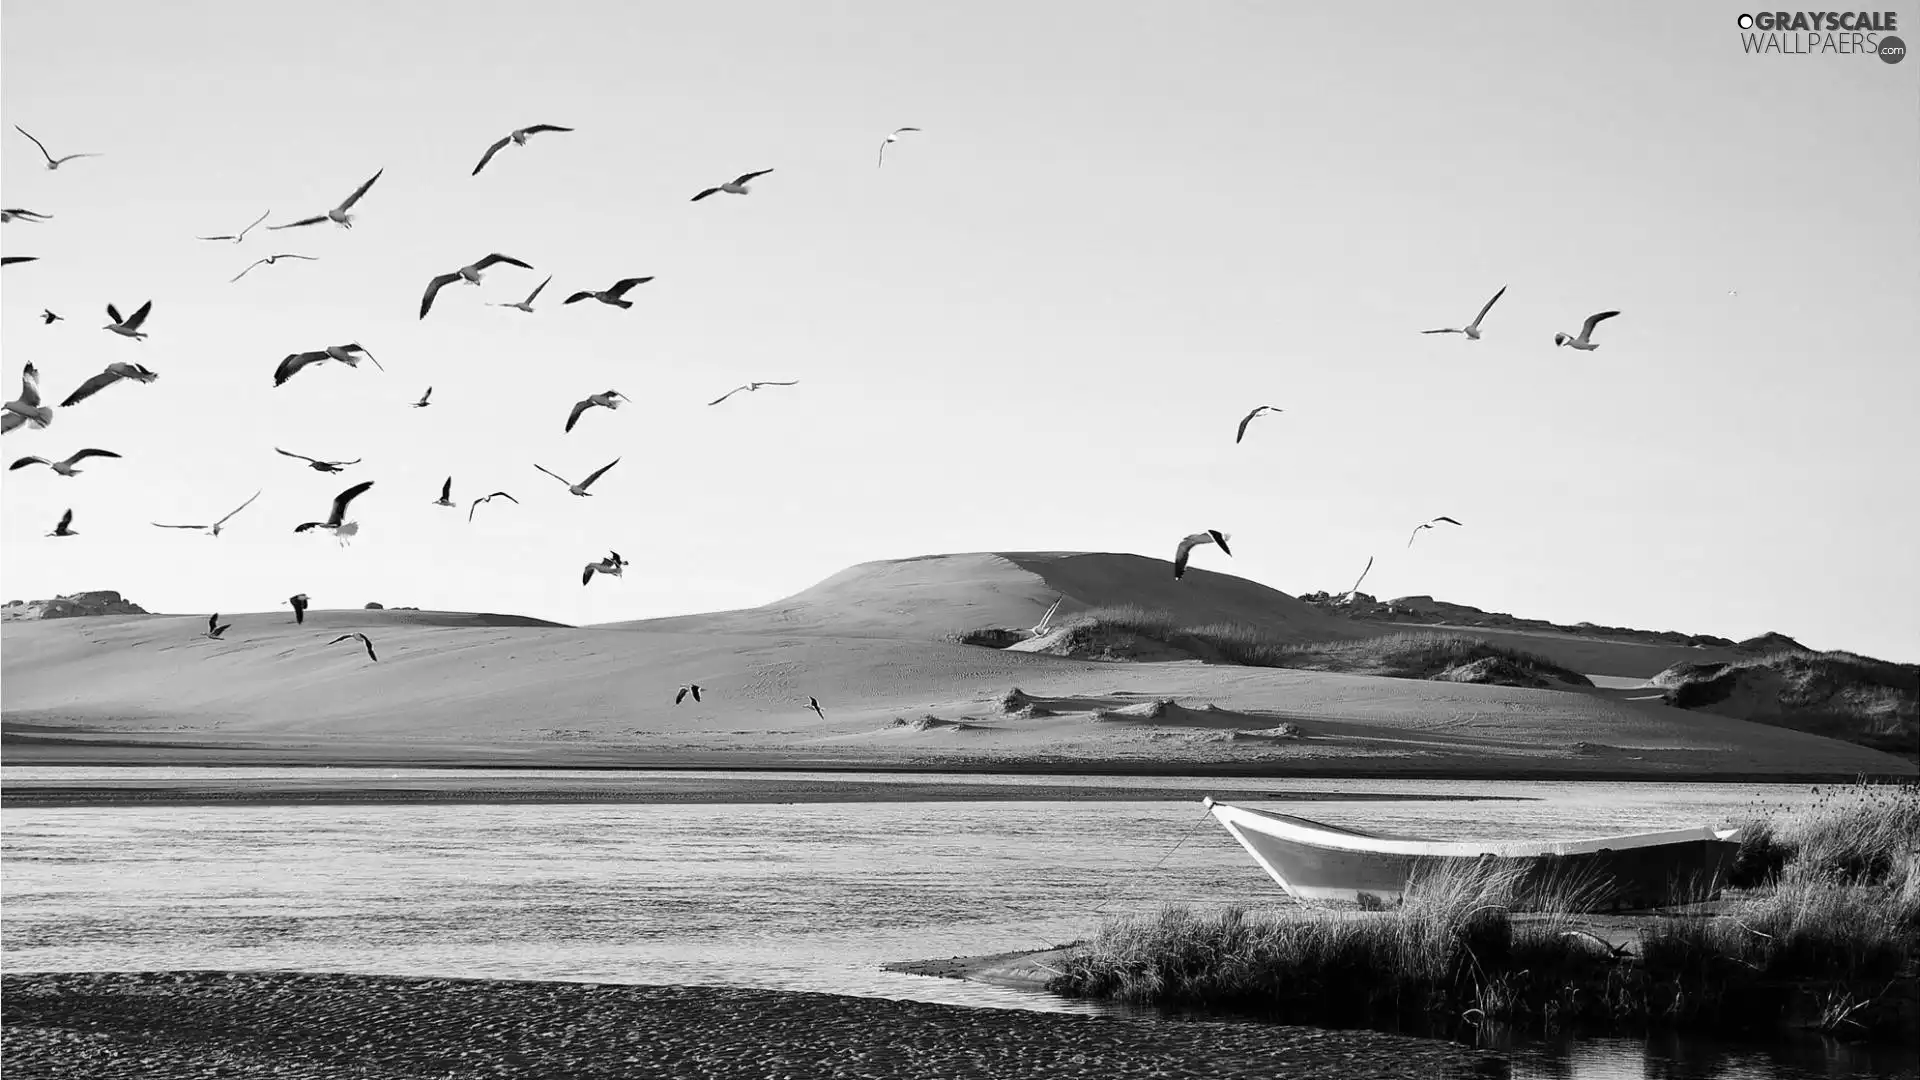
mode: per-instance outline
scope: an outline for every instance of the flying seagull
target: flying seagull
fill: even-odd
[[[129,380],[145,384],[154,382],[158,375],[142,365],[122,362],[109,363],[104,371],[89,378],[78,387],[61,403],[61,407],[70,407],[92,396],[106,387],[123,380]]]
[[[0,266],[10,265],[32,261],[38,261],[38,256],[0,256]]]
[[[441,287],[455,281],[463,281],[476,287],[480,284],[482,272],[495,264],[504,263],[522,268],[533,269],[530,265],[520,260],[498,253],[492,253],[453,272],[437,276],[431,279],[422,300],[419,317],[424,319]]]
[[[38,387],[38,373],[34,365],[30,362],[23,367],[22,390],[17,398],[6,403],[0,413],[0,433],[10,432],[24,424],[30,424],[37,429],[47,428],[52,418],[52,408],[42,405]]]
[[[798,380],[791,381],[756,381],[737,387],[718,398],[708,403],[710,406],[719,404],[735,394],[744,391],[754,391],[764,386],[786,386],[797,385]]]
[[[313,363],[331,359],[355,368],[363,357],[373,362],[377,368],[384,371],[384,367],[373,355],[357,342],[339,346],[328,346],[320,350],[289,354],[277,365],[274,375],[274,385],[278,387],[286,382],[301,369]]]
[[[197,236],[196,239],[211,241],[230,241],[237,244],[243,240],[246,234],[261,223],[272,211],[265,212],[237,234],[225,234],[213,236]]]
[[[1361,584],[1369,572],[1374,561],[1374,557],[1370,555],[1369,559],[1361,575],[1356,581],[1351,589],[1344,594],[1347,597],[1351,597],[1356,594]]]
[[[353,216],[348,212],[381,176],[385,172],[383,168],[360,186],[337,207],[322,214],[280,225],[268,226],[271,231],[309,225],[331,220],[341,227],[351,229]]]
[[[590,486],[603,474],[617,464],[620,459],[615,460],[600,468],[578,483],[572,483],[555,473],[535,463],[535,468],[569,485],[569,492],[577,496],[587,496],[591,493],[585,490]]]
[[[50,537],[65,537],[78,534],[69,528],[73,517],[73,510],[69,507],[59,520],[54,530],[46,535]]]
[[[701,687],[697,684],[687,684],[680,687],[674,698],[674,705],[679,705],[690,692],[696,703],[701,703]]]
[[[66,162],[77,158],[103,155],[91,152],[70,154],[56,159],[50,154],[39,140],[15,124],[15,129],[35,143],[45,159],[49,170],[54,170]]]
[[[131,317],[123,319],[114,305],[109,303],[106,309],[111,321],[102,328],[123,336],[136,339],[145,339],[148,335],[139,329],[151,311],[153,301],[149,300],[133,313]]]
[[[773,169],[767,169],[740,175],[732,181],[718,186],[705,189],[693,197],[690,201],[698,201],[718,192],[740,195],[750,194],[748,183],[756,178],[770,173]]]
[[[358,533],[358,522],[344,520],[349,503],[373,485],[374,481],[364,481],[341,492],[333,501],[329,518],[323,522],[306,522],[295,527],[294,532],[301,533],[317,528],[323,528],[332,531],[341,545],[345,546],[350,538]]]
[[[538,124],[515,130],[490,146],[473,170],[472,175],[476,176],[484,168],[497,152],[511,142],[519,146],[525,146],[530,135],[545,132],[568,132],[574,129],[548,124]]]
[[[1506,290],[1507,286],[1503,285],[1501,289],[1486,303],[1476,316],[1474,320],[1464,328],[1444,328],[1422,331],[1423,334],[1452,333],[1460,333],[1465,335],[1468,339],[1478,341],[1481,337],[1480,324],[1494,303],[1498,301]]]
[[[816,697],[810,696],[809,699],[808,707],[824,720],[824,713]]]
[[[1459,526],[1463,524],[1447,516],[1441,516],[1416,526],[1411,532],[1407,547],[1410,548],[1419,531],[1434,528],[1436,523],[1445,522]]]
[[[624,560],[615,552],[610,552],[608,557],[598,561],[586,564],[583,570],[582,581],[583,586],[587,585],[596,572],[606,575],[619,577],[623,576]]]
[[[1590,315],[1585,321],[1578,338],[1562,333],[1556,333],[1554,340],[1556,346],[1566,345],[1580,351],[1591,351],[1597,348],[1598,344],[1590,342],[1590,338],[1598,323],[1606,319],[1619,315],[1621,311],[1613,310]]]
[[[1235,441],[1236,445],[1240,443],[1248,426],[1252,420],[1266,412],[1279,412],[1283,410],[1278,407],[1267,405],[1262,405],[1256,407],[1239,422]]]
[[[356,639],[363,644],[370,660],[377,662],[377,656],[372,642],[365,633],[355,632],[342,635],[328,642],[329,646],[352,639]]]
[[[524,300],[517,302],[490,302],[490,306],[507,306],[528,313],[533,311],[532,305],[534,300],[552,279],[551,274],[539,284]]]
[[[304,623],[304,615],[309,605],[309,598],[307,594],[301,593],[290,597],[288,601],[294,612],[297,624]]]
[[[259,497],[261,490],[257,492],[238,507],[211,525],[191,524],[176,525],[172,524],[152,523],[157,527],[179,529],[195,529],[204,530],[214,537],[218,537],[223,529],[226,522],[243,510]]]
[[[336,473],[341,471],[346,467],[359,463],[361,459],[354,459],[350,461],[330,461],[315,459],[302,455],[286,451],[277,447],[276,452],[289,457],[295,458],[309,462],[311,467],[316,471],[328,473]]]
[[[412,408],[430,407],[430,396],[434,387],[428,386],[420,399],[410,404]]]
[[[41,317],[44,324],[49,325],[56,321],[63,321],[64,317],[54,313],[49,309],[44,309]]]
[[[52,215],[42,213],[28,209],[16,208],[5,208],[0,210],[0,223],[10,222],[19,219],[34,223],[51,219]]]
[[[110,451],[93,448],[88,448],[77,451],[62,461],[55,461],[39,456],[29,456],[18,459],[9,466],[9,471],[17,470],[31,464],[46,464],[56,473],[62,476],[71,477],[77,475],[81,470],[75,468],[76,463],[91,457],[122,458],[120,454]]]
[[[497,497],[503,497],[517,505],[517,499],[503,491],[497,491],[477,499],[470,505],[469,522],[471,523],[478,506],[488,502]]]
[[[569,304],[586,299],[594,299],[606,304],[626,309],[633,306],[633,302],[623,299],[624,294],[636,286],[655,280],[653,275],[621,279],[604,291],[583,290],[573,293],[562,303]]]
[[[880,146],[877,168],[884,164],[884,152],[887,145],[898,141],[900,135],[905,132],[917,132],[922,130],[916,127],[902,127],[896,129],[885,138]]]
[[[622,400],[631,400],[616,390],[610,390],[591,395],[574,404],[564,427],[564,432],[571,432],[582,414],[591,407],[600,406],[617,410]]]
[[[1181,579],[1186,570],[1190,552],[1196,546],[1211,543],[1217,544],[1227,555],[1232,556],[1227,543],[1231,534],[1212,529],[1208,530],[1186,536],[1178,544],[1173,565],[1175,581]]]
[[[231,624],[222,624],[218,623],[219,613],[213,613],[210,617],[206,634],[208,638],[218,640]]]
[[[440,496],[433,504],[446,507],[452,507],[455,505],[450,495],[451,489],[451,475],[444,481]]]
[[[273,265],[280,259],[297,259],[309,261],[318,261],[317,257],[288,253],[279,253],[256,260],[231,279],[230,283],[236,282],[246,275],[252,269],[260,265]]]

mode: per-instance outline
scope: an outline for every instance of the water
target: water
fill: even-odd
[[[1201,793],[1226,789],[1274,793],[1270,806],[1330,822],[1445,838],[1570,836],[1726,822],[1753,804],[1809,798],[1802,786],[1183,779],[1117,782],[1192,791],[1189,801],[1085,802],[1037,801],[610,804],[160,806],[8,809],[0,842],[0,957],[7,972],[110,969],[233,968],[745,986],[910,998],[964,1005],[1097,1012],[1103,1007],[1027,991],[887,972],[882,963],[1049,947],[1089,934],[1103,914],[1152,911],[1161,904],[1283,903],[1282,894],[1196,804]],[[1516,1047],[1516,1076],[1599,1078],[1655,1076],[1702,1080],[1915,1075],[1912,1066],[1826,1042],[1735,1048],[1688,1041],[1592,1040]],[[6,785],[33,780],[339,781],[344,775],[433,784],[480,780],[490,787],[583,780],[602,787],[622,781],[608,773],[291,769],[59,769],[5,767]],[[786,774],[783,778],[858,785],[880,781],[1113,786],[1114,778]],[[1487,801],[1368,801],[1366,794],[1486,796]],[[1284,795],[1312,791],[1343,798],[1288,804]],[[734,783],[762,774],[673,773]]]

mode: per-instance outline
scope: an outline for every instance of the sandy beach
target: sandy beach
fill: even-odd
[[[235,1077],[324,1078],[569,1077],[963,1078],[1212,1077],[1231,1075],[1346,1078],[1501,1076],[1508,1070],[1503,1058],[1443,1042],[1374,1033],[1206,1021],[1161,1022],[749,989],[410,978],[269,972],[156,972],[7,975],[1,981],[6,1038],[0,1064],[11,1077],[164,1078]]]

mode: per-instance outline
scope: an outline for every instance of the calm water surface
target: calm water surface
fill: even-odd
[[[921,999],[962,1005],[1095,1012],[1101,1007],[1046,995],[881,971],[884,962],[1050,947],[1090,934],[1104,915],[1152,911],[1163,904],[1285,904],[1284,895],[1197,805],[1201,794],[1224,788],[1271,793],[1271,806],[1333,823],[1446,838],[1571,836],[1728,822],[1753,805],[1810,798],[1805,786],[1154,778],[1153,787],[1191,788],[1192,802],[850,802],[845,803],[165,806],[7,809],[0,835],[0,959],[8,972],[105,969],[234,968],[746,986]],[[1516,1047],[1516,1077],[1720,1079],[1917,1075],[1911,1060],[1817,1041],[1764,1049],[1689,1041],[1584,1041]],[[5,767],[0,783],[135,778],[249,781],[341,778],[337,769],[60,769]],[[1114,778],[808,774],[810,781],[1112,784]],[[498,771],[368,770],[362,775],[403,780],[471,777],[497,789],[515,782]],[[1368,801],[1367,794],[1485,796],[1487,801]],[[617,782],[618,774],[541,771],[527,778]],[[1287,792],[1335,792],[1352,799],[1287,803]],[[762,774],[674,772],[733,780]]]

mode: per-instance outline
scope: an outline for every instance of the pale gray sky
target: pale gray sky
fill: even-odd
[[[113,359],[139,360],[162,374],[153,386],[119,385],[4,444],[8,458],[98,446],[126,454],[67,480],[40,468],[5,474],[5,598],[113,587],[156,611],[263,610],[302,590],[320,607],[382,603],[517,612],[580,623],[758,605],[859,561],[946,551],[1088,548],[1169,557],[1179,536],[1209,526],[1233,533],[1235,557],[1217,566],[1290,592],[1344,588],[1374,554],[1369,592],[1431,595],[1515,614],[1743,636],[1775,628],[1815,645],[1920,659],[1920,560],[1912,559],[1920,277],[1920,60],[1743,54],[1729,4],[743,3],[718,5],[598,3],[8,4],[0,48],[5,202],[57,216],[5,225],[6,252],[41,256],[0,279],[7,398],[30,359],[54,401]],[[353,229],[257,230],[239,247],[191,238],[323,211],[383,167]],[[358,479],[372,479],[352,548],[289,531]],[[350,339],[365,343],[388,368],[320,366],[272,388],[280,356]],[[425,322],[415,318],[426,280],[495,250],[534,264],[444,291]],[[559,303],[571,291],[650,273],[631,310]],[[146,343],[102,332],[103,306],[151,300]],[[532,122],[576,127],[501,152],[477,179],[468,173],[490,141]],[[612,386],[635,402],[560,431],[572,401]],[[220,540],[147,524],[214,518],[266,488]],[[1592,354],[1554,348],[1552,335],[1612,307]],[[625,579],[579,586],[579,566],[613,548],[637,564]],[[576,478],[619,456],[590,499],[574,499],[532,463]],[[1463,323],[1503,284],[1480,343],[1418,330]],[[766,167],[751,196],[688,201],[701,188]],[[367,460],[325,477],[271,451]],[[103,152],[48,172],[16,123],[60,153]],[[801,379],[709,408],[705,402],[747,379]],[[279,250],[319,256],[228,280],[250,260]],[[1233,425],[1257,403],[1283,406],[1234,446]],[[1412,525],[1442,513],[1467,523],[1404,545]],[[532,316],[482,303],[515,300],[554,273]],[[925,128],[874,166],[880,138],[902,124]],[[498,488],[522,500],[485,506],[469,528],[464,502]],[[69,505],[79,538],[43,538]],[[451,472],[459,512],[428,505]],[[434,407],[406,408],[431,383]]]

